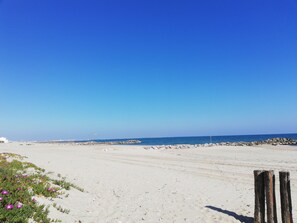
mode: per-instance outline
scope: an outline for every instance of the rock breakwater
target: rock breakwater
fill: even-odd
[[[273,146],[282,145],[297,145],[297,140],[292,139],[288,138],[274,138],[270,139],[264,140],[263,141],[243,142],[228,142],[212,143],[198,144],[190,145],[186,144],[172,145],[167,145],[155,146],[145,147],[145,149],[186,149],[202,147],[222,146],[250,146],[269,145],[275,145]]]
[[[128,145],[139,144],[142,142],[139,140],[125,140],[121,141],[104,141],[100,142],[96,141],[79,141],[81,142],[75,141],[55,141],[45,142],[48,143],[52,143],[67,144],[84,145],[101,145],[99,144],[108,145]]]

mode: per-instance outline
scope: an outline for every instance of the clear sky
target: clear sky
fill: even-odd
[[[297,0],[291,0],[192,0],[41,0],[0,0],[0,135],[15,140],[118,138],[132,137],[179,136],[244,134],[263,133],[293,133],[297,131]]]

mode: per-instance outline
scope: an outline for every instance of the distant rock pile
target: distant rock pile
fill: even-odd
[[[275,145],[273,146],[280,145],[297,145],[297,140],[292,139],[288,138],[274,138],[270,139],[264,140],[263,141],[243,142],[230,142],[212,143],[198,144],[190,145],[186,144],[174,145],[168,145],[145,147],[145,149],[155,149],[153,150],[160,149],[186,149],[202,147],[222,146],[250,146],[269,145]]]
[[[128,145],[135,144],[139,144],[142,142],[139,140],[128,140],[124,141],[120,141],[106,142],[102,144],[115,145]]]
[[[77,145],[97,145],[101,144],[106,145],[127,145],[138,144],[142,142],[139,140],[125,140],[123,141],[116,141],[102,142],[92,141],[76,142],[57,142],[60,143],[69,143]]]
[[[296,140],[289,138],[273,138],[271,139],[270,139],[258,142],[259,143],[273,145],[297,145],[297,140]]]
[[[228,142],[218,143],[208,144],[208,146],[224,145],[225,146],[250,146],[267,145],[297,145],[297,140],[295,140],[288,138],[271,138],[273,139],[269,139],[261,141],[245,142]]]

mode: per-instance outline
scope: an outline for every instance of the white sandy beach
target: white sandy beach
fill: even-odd
[[[0,144],[0,152],[9,152],[27,156],[27,160],[49,171],[65,176],[67,180],[85,189],[86,193],[72,189],[68,198],[54,200],[64,208],[70,209],[70,214],[63,214],[51,208],[51,217],[58,218],[65,222],[101,223],[163,222],[242,222],[251,223],[254,209],[254,194],[253,169],[289,170],[291,174],[291,182],[293,205],[293,216],[297,221],[297,147],[285,146],[237,147],[226,147],[222,146],[179,150],[146,150],[140,146],[91,145],[22,143],[11,143],[7,144]],[[280,215],[278,173],[276,173],[277,184],[276,186],[279,221]]]

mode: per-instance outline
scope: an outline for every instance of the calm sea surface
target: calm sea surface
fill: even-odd
[[[297,140],[297,134],[274,134],[270,135],[247,135],[225,136],[210,136],[188,137],[175,137],[153,138],[131,138],[132,140],[136,139],[141,141],[140,145],[162,145],[183,144],[199,144],[210,143],[231,142],[238,142],[242,141],[244,142],[259,141],[277,137],[282,138],[289,138]],[[115,141],[119,141],[130,140],[128,139],[115,139],[111,140],[93,140],[91,141],[104,142]]]

